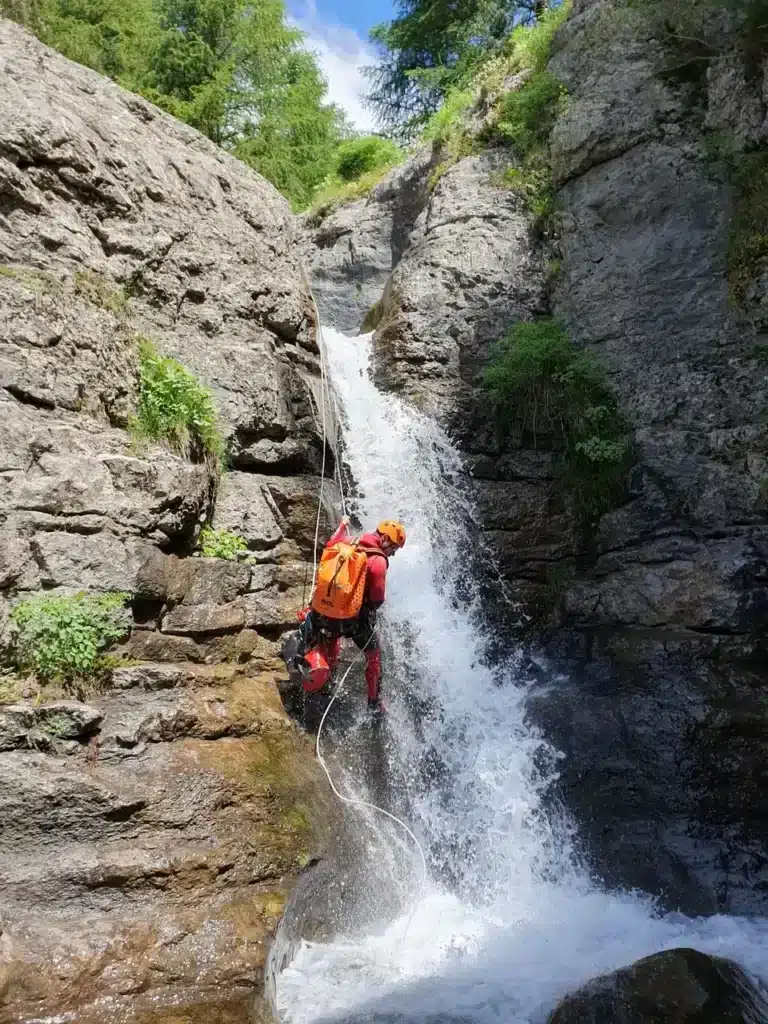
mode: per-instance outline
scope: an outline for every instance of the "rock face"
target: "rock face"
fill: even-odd
[[[46,694],[33,706],[21,684],[0,715],[0,905],[0,1021],[18,1022],[71,1012],[82,1023],[189,1004],[189,1020],[233,1019],[261,988],[265,948],[297,869],[311,851],[314,814],[328,820],[309,751],[281,708],[276,687],[278,638],[302,600],[312,548],[323,440],[317,412],[320,394],[314,318],[288,206],[270,185],[195,133],[131,94],[49,51],[15,26],[0,20],[0,476],[0,603],[3,624],[12,601],[34,592],[127,591],[135,625],[121,652],[132,660],[84,704]],[[128,430],[138,391],[137,341],[144,336],[178,359],[212,390],[233,466],[218,487],[209,470],[160,446],[135,446]],[[251,551],[245,563],[189,557],[204,520],[242,535]]]
[[[626,503],[599,521],[588,556],[565,576],[560,598],[557,645],[573,666],[572,682],[560,688],[555,701],[542,694],[532,705],[536,718],[569,756],[564,765],[563,790],[585,824],[601,875],[660,892],[671,905],[707,911],[765,912],[767,824],[759,795],[768,770],[768,719],[764,702],[768,540],[764,485],[768,444],[764,418],[768,387],[759,356],[760,288],[744,303],[734,301],[727,256],[733,249],[732,219],[738,200],[732,181],[712,155],[708,132],[727,133],[735,146],[765,144],[763,78],[749,78],[737,60],[714,61],[706,74],[680,84],[662,75],[675,56],[659,49],[643,19],[613,20],[610,4],[580,3],[558,37],[552,68],[569,89],[569,107],[553,134],[555,168],[560,184],[562,271],[554,302],[576,341],[590,346],[608,367],[623,414],[634,431],[637,454]],[[755,126],[745,122],[757,107],[763,113]]]
[[[306,259],[311,272],[313,290],[323,322],[342,331],[359,331],[367,315],[379,301],[390,273],[408,247],[411,232],[428,199],[428,176],[434,159],[431,150],[425,150],[389,173],[368,197],[306,219]]]
[[[519,196],[494,184],[494,176],[511,162],[505,153],[489,151],[459,162],[442,175],[414,227],[410,245],[387,282],[382,302],[382,320],[375,335],[377,381],[387,389],[398,390],[449,426],[456,424],[457,399],[473,385],[478,372],[488,359],[489,349],[513,321],[529,318],[545,309],[543,257],[532,246],[530,223]]]
[[[519,197],[497,184],[498,173],[510,165],[510,154],[493,150],[458,162],[434,180],[432,172],[440,161],[440,150],[427,147],[390,173],[367,199],[345,205],[326,217],[311,219],[306,251],[314,290],[322,320],[342,330],[359,330],[367,313],[369,330],[375,328],[376,378],[383,388],[398,391],[453,430],[459,430],[468,448],[480,427],[468,396],[493,344],[514,320],[529,318],[546,310],[546,250],[534,242],[529,218]],[[470,426],[465,420],[468,414],[475,418]]]
[[[758,1024],[768,1016],[768,1002],[740,967],[731,961],[705,954],[693,949],[679,948],[655,954],[609,975],[595,979],[574,994],[564,999],[548,1019],[549,1024],[638,1024],[648,1021],[664,1021],[670,1024],[695,1024],[716,1021],[729,1024]]]
[[[729,259],[739,198],[733,177],[715,156],[717,138],[761,152],[768,142],[765,67],[744,49],[675,76],[664,72],[674,63],[649,25],[647,12],[618,10],[607,0],[578,0],[555,40],[551,69],[568,86],[569,102],[552,139],[559,227],[555,253],[535,235],[518,197],[495,186],[493,173],[505,160],[498,150],[461,160],[428,190],[405,247],[379,240],[372,282],[391,259],[395,267],[382,292],[375,343],[377,379],[440,418],[463,449],[482,534],[495,551],[507,589],[521,606],[503,624],[519,640],[521,623],[564,673],[553,687],[549,671],[530,701],[531,718],[567,756],[561,766],[559,793],[577,816],[596,874],[612,885],[641,886],[671,907],[698,912],[765,913],[768,829],[762,796],[768,769],[768,719],[764,702],[768,563],[768,438],[764,425],[768,388],[764,367],[766,275],[729,289]],[[474,384],[492,343],[517,321],[549,312],[561,318],[575,343],[591,347],[603,364],[635,444],[626,499],[583,532],[576,528],[557,468],[556,439],[513,437],[503,443]],[[375,191],[365,205],[335,215],[351,240],[374,220]],[[560,257],[557,281],[546,279],[549,255]],[[320,252],[313,277],[322,295],[324,258]],[[336,272],[354,278],[353,264],[335,259]],[[716,45],[728,47],[725,25]]]

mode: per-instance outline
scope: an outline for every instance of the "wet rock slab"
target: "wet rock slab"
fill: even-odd
[[[318,850],[333,815],[311,758],[311,745],[284,713],[273,674],[246,677],[233,667],[147,665],[120,670],[119,687],[96,697],[93,706],[69,702],[14,706],[4,710],[20,737],[15,749],[0,754],[0,820],[0,900],[4,910],[0,943],[0,1020],[8,1024],[63,1014],[65,1020],[96,1020],[109,1006],[110,1020],[135,1020],[134,998],[142,997],[147,1008],[171,1008],[182,996],[207,1005],[214,1021],[217,1003],[254,1000],[261,989],[266,953],[297,871]],[[34,736],[55,715],[88,731],[74,741],[54,735],[43,749]]]

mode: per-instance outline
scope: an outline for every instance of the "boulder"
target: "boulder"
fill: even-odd
[[[768,1017],[768,1001],[766,995],[738,964],[726,959],[709,955],[694,949],[680,948],[657,953],[632,965],[596,979],[562,1001],[548,1019],[548,1024],[642,1024],[651,1020],[671,1024],[704,1024],[716,1021],[720,1024],[756,1024]]]
[[[57,741],[77,740],[83,742],[99,730],[103,715],[98,709],[76,701],[58,701],[40,705],[17,704],[5,706],[0,713],[0,752],[22,748],[49,747]]]

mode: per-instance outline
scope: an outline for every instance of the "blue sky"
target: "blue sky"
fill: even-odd
[[[371,27],[392,17],[393,11],[393,0],[315,0],[314,6],[320,20],[328,24],[338,23],[353,29],[365,40]],[[300,16],[302,9],[310,6],[299,0],[289,0],[288,7],[292,14]]]
[[[363,106],[363,96],[367,87],[361,68],[375,62],[375,54],[368,41],[368,33],[373,26],[393,16],[393,0],[288,0],[287,5],[291,20],[306,33],[308,47],[315,51],[329,84],[329,98],[344,108],[360,130],[372,130],[375,126],[371,114]]]

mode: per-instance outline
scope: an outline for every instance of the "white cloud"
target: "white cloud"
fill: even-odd
[[[314,0],[307,0],[292,12],[290,19],[306,36],[305,45],[317,54],[318,62],[328,82],[328,99],[344,109],[357,129],[363,131],[373,131],[376,126],[374,116],[363,106],[363,98],[369,87],[362,73],[362,67],[375,63],[375,53],[368,43],[352,29],[346,26],[323,21],[319,15]]]

